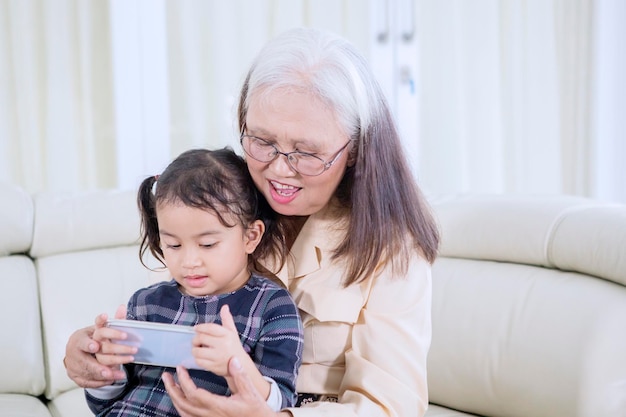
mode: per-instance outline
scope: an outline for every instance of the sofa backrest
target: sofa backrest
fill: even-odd
[[[428,361],[429,394],[431,403],[484,416],[501,417],[623,417],[626,404],[626,206],[568,197],[473,196],[430,198],[442,231],[441,255],[433,267],[433,339]],[[105,191],[75,194],[45,193],[32,196],[13,186],[0,183],[0,276],[6,288],[0,294],[0,325],[6,335],[0,339],[0,393],[43,394],[51,400],[77,386],[67,377],[62,361],[67,340],[74,330],[91,324],[98,313],[107,312],[111,315],[138,288],[169,277],[167,271],[153,272],[143,268],[138,259],[139,220],[133,191]],[[151,266],[159,265],[152,259],[146,259]]]
[[[433,267],[433,339],[428,362],[430,399],[433,403],[485,416],[536,417],[570,417],[623,416],[626,409],[626,268],[626,206],[601,203],[581,198],[551,197],[478,196],[474,195],[431,199],[442,230],[441,256]]]
[[[7,393],[41,395],[45,387],[44,364],[40,326],[40,315],[37,286],[37,280],[33,263],[25,254],[31,245],[33,222],[33,206],[31,197],[24,191],[11,185],[0,183],[0,195],[2,199],[0,206],[0,285],[4,288],[0,292],[0,327],[3,333],[0,342],[0,393]]]
[[[29,253],[34,260],[38,275],[44,340],[44,353],[48,372],[45,396],[50,399],[77,386],[67,377],[63,363],[66,341],[75,330],[93,324],[96,314],[107,313],[112,317],[118,305],[125,304],[135,290],[154,282],[169,278],[166,269],[159,272],[148,271],[139,261],[139,220],[134,191],[96,191],[79,193],[42,193],[34,196],[35,219],[32,246]],[[146,260],[150,266],[158,267],[157,263],[151,258]]]

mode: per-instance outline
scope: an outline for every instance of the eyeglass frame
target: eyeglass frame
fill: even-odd
[[[288,166],[294,171],[305,176],[318,176],[330,169],[353,139],[349,139],[335,154],[329,161],[326,161],[316,155],[296,150],[289,152],[283,152],[279,150],[276,144],[272,143],[267,140],[254,135],[250,135],[242,133],[240,137],[240,143],[245,154],[249,156],[256,161],[269,164],[277,159],[281,155],[285,156]],[[274,152],[274,156],[269,160],[263,161],[256,158],[248,152],[243,144],[244,137],[247,137],[262,141],[273,148]],[[316,174],[306,174],[299,171],[291,162],[290,156],[294,154],[304,155],[318,159],[319,161],[323,163],[323,167],[322,171]]]

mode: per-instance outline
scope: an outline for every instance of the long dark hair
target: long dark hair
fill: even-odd
[[[265,232],[259,244],[249,259],[251,268],[257,269],[259,259],[275,258],[277,267],[282,267],[287,250],[282,226],[277,220],[277,216],[254,184],[244,160],[229,147],[215,150],[193,149],[182,153],[158,176],[151,176],[144,179],[139,188],[137,199],[141,220],[140,258],[143,265],[146,251],[148,251],[165,266],[163,254],[160,243],[159,227],[156,214],[157,204],[175,203],[212,212],[225,227],[233,227],[239,224],[246,229],[254,220],[261,219],[265,226]],[[234,218],[237,223],[227,221]]]
[[[252,64],[241,89],[238,112],[240,133],[245,130],[249,99],[253,94],[263,95],[282,88],[311,92],[332,110],[339,124],[355,144],[350,149],[350,163],[334,195],[349,212],[349,226],[344,239],[334,251],[334,258],[347,261],[346,285],[361,281],[374,274],[383,265],[389,263],[396,270],[406,273],[409,260],[416,249],[431,263],[436,259],[439,245],[439,232],[429,206],[410,171],[393,118],[381,89],[363,56],[345,39],[320,30],[299,28],[287,31],[266,44]]]

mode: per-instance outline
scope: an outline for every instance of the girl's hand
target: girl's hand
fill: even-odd
[[[247,356],[243,348],[232,316],[229,309],[228,305],[224,305],[220,310],[220,314],[222,325],[211,323],[200,324],[195,326],[196,331],[196,335],[193,340],[193,346],[192,353],[198,365],[207,370],[221,376],[227,376],[228,372],[228,364],[231,358],[236,357],[240,360],[244,360],[244,356]]]
[[[244,416],[269,417],[290,416],[290,413],[275,413],[267,405],[256,390],[249,377],[245,372],[237,358],[233,358],[228,364],[228,373],[236,387],[236,392],[229,397],[218,395],[197,387],[190,377],[186,369],[177,366],[176,374],[178,378],[178,383],[176,383],[172,374],[164,373],[162,377],[165,387],[181,417],[237,417]]]
[[[125,332],[107,327],[106,325],[108,317],[106,314],[99,314],[95,320],[95,329],[92,336],[93,340],[100,344],[100,349],[96,352],[95,356],[98,362],[113,369],[118,370],[121,364],[132,362],[133,356],[137,351],[137,347],[128,346],[114,343],[115,340],[123,340],[128,336]],[[123,320],[126,316],[126,310],[124,306],[120,306],[116,312],[115,318]]]

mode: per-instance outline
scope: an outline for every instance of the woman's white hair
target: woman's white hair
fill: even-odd
[[[266,44],[252,64],[246,81],[245,96],[241,96],[240,116],[246,116],[248,105],[248,101],[251,95],[263,95],[282,88],[303,90],[314,95],[332,108],[339,124],[351,139],[365,139],[368,130],[374,121],[382,117],[381,104],[386,108],[386,100],[365,59],[350,42],[329,32],[311,28],[298,28],[286,31]],[[244,121],[240,119],[240,128]]]
[[[340,37],[320,30],[299,28],[287,31],[270,41],[259,53],[244,82],[239,99],[239,129],[244,132],[250,96],[261,97],[278,89],[306,91],[318,98],[332,110],[339,125],[357,145],[350,150],[350,162],[335,193],[338,202],[350,209],[348,230],[345,239],[336,248],[333,256],[348,261],[345,285],[360,281],[376,274],[381,263],[391,262],[393,268],[406,273],[408,262],[417,247],[431,263],[436,257],[439,238],[435,222],[411,172],[388,104],[365,59],[350,42]]]

